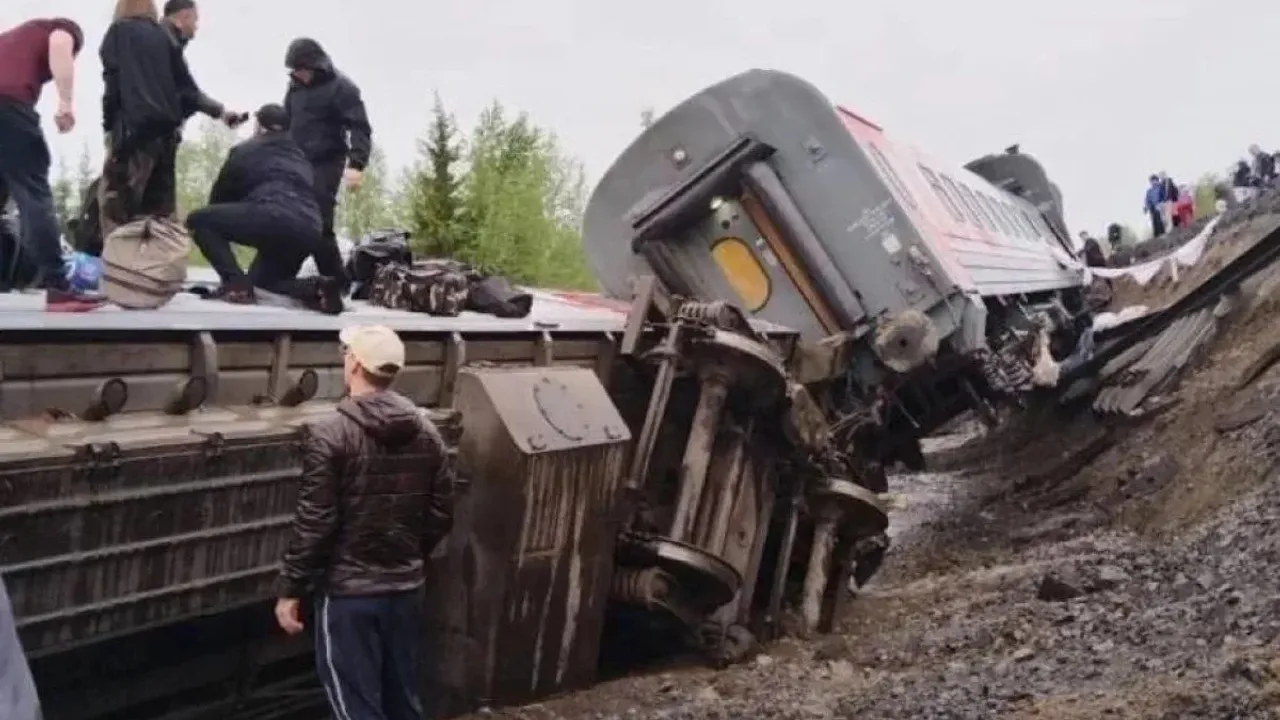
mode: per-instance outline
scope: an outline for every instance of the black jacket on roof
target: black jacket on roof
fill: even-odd
[[[219,119],[225,111],[225,106],[204,93],[195,81],[185,57],[185,50],[189,40],[182,36],[180,30],[170,22],[162,22],[163,27],[167,30],[173,43],[177,49],[180,66],[180,83],[186,87],[187,102],[184,107],[185,114],[188,118],[196,112],[200,112],[212,118]]]
[[[123,132],[132,136],[155,137],[178,130],[189,114],[187,109],[196,107],[195,89],[178,46],[173,41],[167,30],[157,21],[143,18],[126,18],[112,22],[102,41],[100,49],[104,82],[103,111],[103,128],[110,133]]]
[[[316,165],[339,160],[345,156],[348,167],[363,171],[368,163],[372,147],[372,131],[359,88],[351,79],[336,70],[322,47],[313,40],[303,38],[292,42],[286,55],[286,65],[291,68],[307,68],[314,72],[312,83],[304,84],[291,79],[283,104],[290,117],[291,134],[309,160]]]
[[[321,229],[321,218],[313,187],[313,171],[311,165],[287,132],[268,132],[254,137],[235,146],[230,152],[213,185],[209,200],[210,204],[248,202],[265,205],[268,211],[287,216],[313,228],[318,235]]]

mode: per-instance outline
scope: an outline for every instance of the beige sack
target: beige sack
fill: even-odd
[[[106,238],[102,255],[103,266],[101,284],[103,293],[109,301],[128,309],[154,309],[165,305],[180,291],[185,280],[191,246],[191,240],[185,228],[176,222],[165,218],[145,218],[130,222],[117,228]]]

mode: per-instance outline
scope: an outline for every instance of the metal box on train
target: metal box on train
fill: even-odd
[[[631,433],[595,373],[585,368],[467,369],[460,374],[454,405],[468,424],[459,449],[459,472],[465,483],[456,500],[454,529],[431,591],[431,618],[439,622],[428,645],[438,652],[424,696],[432,717],[444,717],[490,703],[511,704],[590,684],[595,680],[606,603],[612,578],[614,547],[621,524],[619,508]]]

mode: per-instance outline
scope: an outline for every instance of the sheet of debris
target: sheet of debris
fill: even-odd
[[[1280,718],[1280,429],[1280,270],[1273,268],[1244,286],[1231,313],[1209,310],[1184,319],[1151,342],[1165,344],[1163,364],[1137,356],[1113,373],[1111,390],[1098,396],[1101,408],[1160,408],[1121,423],[1089,411],[1065,419],[1057,409],[1028,414],[987,433],[975,426],[929,443],[930,474],[896,477],[895,543],[883,571],[850,607],[840,634],[814,641],[789,640],[762,649],[754,661],[722,672],[672,667],[533,706],[490,713],[502,718],[815,718],[939,719],[1000,718]],[[1248,247],[1277,217],[1251,218],[1231,241]],[[1133,300],[1158,307],[1158,287]]]

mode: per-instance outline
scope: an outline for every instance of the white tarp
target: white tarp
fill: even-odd
[[[1096,277],[1107,278],[1130,277],[1143,287],[1165,267],[1169,267],[1174,280],[1178,280],[1179,268],[1194,266],[1203,255],[1208,241],[1222,216],[1220,213],[1212,219],[1196,236],[1169,255],[1137,265],[1119,268],[1090,268],[1090,273]]]

